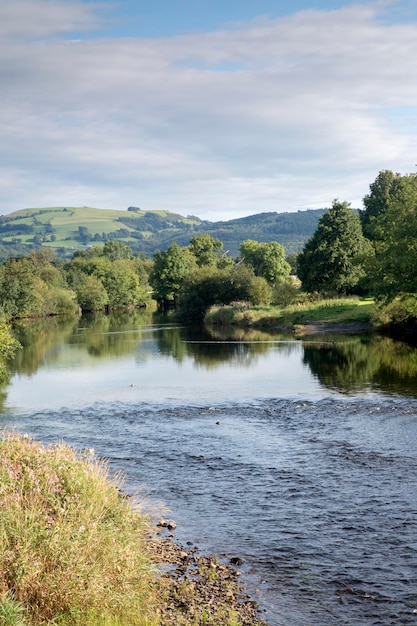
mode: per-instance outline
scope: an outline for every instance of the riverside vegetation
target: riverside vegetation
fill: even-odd
[[[0,440],[0,539],[0,625],[9,626],[194,626],[202,624],[232,626],[261,626],[251,602],[244,598],[237,582],[237,573],[230,567],[220,565],[216,559],[196,557],[167,540],[156,537],[149,518],[141,509],[138,500],[123,495],[121,476],[110,476],[107,465],[95,457],[93,449],[77,453],[73,449],[63,444],[45,446],[25,436],[4,432]],[[164,573],[160,563],[170,563],[175,572]]]
[[[375,299],[378,323],[385,326],[414,327],[417,320],[417,277],[415,258],[415,235],[417,231],[417,174],[402,175],[385,171],[380,173],[364,199],[365,210],[357,212],[348,203],[335,200],[330,208],[321,215],[316,229],[299,254],[285,255],[284,247],[276,241],[259,242],[249,239],[240,242],[238,257],[232,257],[224,248],[224,242],[207,233],[193,236],[185,247],[173,242],[167,249],[157,251],[151,260],[142,253],[134,254],[129,246],[120,241],[113,240],[75,252],[70,260],[62,261],[48,248],[41,248],[24,257],[8,258],[0,267],[0,311],[8,320],[28,316],[74,313],[128,307],[148,306],[155,299],[164,310],[174,307],[181,321],[201,322],[211,306],[243,301],[252,306],[274,305],[281,307],[332,297],[363,296]]]
[[[43,247],[25,256],[6,259],[0,267],[0,377],[7,382],[7,361],[18,347],[10,323],[19,318],[53,315],[78,315],[82,312],[148,306],[155,299],[161,308],[176,307],[176,314],[182,321],[277,326],[303,331],[306,324],[319,321],[362,324],[370,321],[379,327],[415,330],[417,319],[417,277],[415,251],[417,227],[417,174],[402,175],[381,171],[364,200],[365,209],[358,213],[345,202],[336,201],[320,218],[316,230],[299,254],[286,257],[283,246],[275,241],[242,240],[238,259],[228,255],[221,240],[207,234],[193,236],[186,247],[173,243],[165,250],[158,251],[151,260],[120,241],[106,241],[103,245],[77,251],[65,262]],[[255,617],[239,614],[238,593],[228,574],[223,577],[226,590],[220,602],[193,600],[198,586],[182,574],[174,586],[157,573],[149,539],[150,527],[144,516],[136,514],[107,475],[104,466],[91,457],[80,458],[64,446],[46,448],[17,436],[5,435],[0,442],[2,455],[1,479],[0,616],[6,626],[68,625],[149,626],[156,624],[196,625],[201,624],[256,624]],[[221,568],[205,564],[206,580],[220,576]],[[177,600],[165,601],[168,594],[176,595]],[[169,604],[170,618],[163,610]]]
[[[352,297],[347,298],[329,299],[323,299],[316,302],[309,300],[285,307],[262,306],[250,307],[244,302],[238,302],[228,305],[214,306],[206,313],[205,320],[206,324],[221,325],[234,325],[242,327],[271,328],[286,330],[298,333],[308,332],[309,327],[313,326],[318,329],[326,324],[355,330],[359,327],[369,327],[371,319],[373,319],[374,301],[368,298]]]

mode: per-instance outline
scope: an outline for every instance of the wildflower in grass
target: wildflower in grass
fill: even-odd
[[[147,539],[150,528],[146,517],[136,513],[130,503],[119,496],[120,480],[109,476],[106,465],[92,454],[79,453],[62,444],[45,447],[26,437],[4,433],[0,438],[0,484],[1,490],[0,541],[0,600],[12,591],[17,602],[26,608],[30,617],[27,624],[53,623],[78,625],[116,623],[121,626],[156,626],[158,622],[155,607],[157,600],[155,580],[147,546]]]

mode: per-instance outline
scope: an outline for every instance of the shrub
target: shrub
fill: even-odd
[[[282,282],[275,285],[272,292],[272,304],[281,306],[285,307],[290,305],[300,298],[300,284],[295,281],[292,277],[289,277],[288,280]]]
[[[415,327],[417,320],[417,300],[415,296],[405,294],[388,301],[383,299],[375,305],[372,311],[371,320],[375,326],[383,326],[401,329],[405,329],[411,326]]]

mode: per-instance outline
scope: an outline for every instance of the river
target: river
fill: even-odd
[[[127,491],[140,491],[150,508],[170,507],[167,515],[177,522],[176,537],[182,542],[191,542],[204,552],[217,554],[226,561],[235,556],[243,557],[242,578],[261,609],[260,616],[272,626],[417,625],[417,349],[410,344],[379,336],[322,335],[304,339],[253,331],[225,331],[184,328],[150,313],[130,312],[76,319],[53,319],[19,323],[14,331],[23,345],[10,367],[11,383],[3,389],[0,426],[27,433],[46,443],[63,440],[77,448],[94,447],[98,455],[108,458],[112,469],[124,471]]]

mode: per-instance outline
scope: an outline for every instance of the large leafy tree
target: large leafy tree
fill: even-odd
[[[335,200],[329,210],[320,218],[318,226],[314,234],[306,243],[298,258],[298,275],[306,291],[349,293],[353,291],[365,273],[364,264],[371,252],[371,245],[363,234],[359,216],[350,207],[349,203]]]
[[[410,301],[410,296],[416,297],[417,291],[417,270],[416,266],[417,252],[417,174],[402,175],[386,170],[379,173],[375,181],[370,186],[370,191],[363,200],[365,209],[361,214],[361,218],[364,229],[373,244],[375,254],[367,269],[369,277],[375,295],[387,300],[392,300],[397,297],[406,298]]]
[[[155,299],[164,306],[169,306],[169,303],[176,304],[181,289],[186,278],[196,266],[196,261],[194,256],[188,248],[182,248],[174,243],[165,251],[159,251],[154,256],[154,264],[150,274],[149,280],[150,284],[153,289]]]
[[[262,277],[272,285],[276,284],[283,281],[289,276],[291,268],[285,259],[285,254],[283,246],[277,242],[262,243],[252,240],[246,240],[240,246],[241,257],[245,264],[253,268],[256,275]]]
[[[34,266],[28,258],[21,258],[16,259],[10,258],[0,267],[0,308],[7,318],[16,317],[22,317],[30,315],[35,306],[36,298],[36,288],[37,278]]]
[[[380,240],[374,241],[375,253],[374,260],[369,270],[376,294],[391,299],[401,294],[413,294],[417,299],[417,186],[414,193],[409,189],[410,193],[400,198],[396,198],[391,201],[388,209],[378,220],[378,228],[381,235]]]
[[[201,234],[203,235],[198,235],[192,238],[189,245],[189,249],[196,258],[197,264],[199,267],[206,266],[218,266],[223,250],[223,245],[222,241],[207,234]]]
[[[378,175],[374,182],[370,185],[370,192],[363,198],[364,209],[360,214],[364,235],[373,241],[384,240],[386,236],[389,236],[390,222],[393,218],[399,207],[409,206],[417,201],[417,174],[400,175],[389,170],[382,170]]]
[[[140,303],[143,295],[140,289],[139,282],[139,276],[133,263],[127,259],[119,258],[111,263],[105,275],[102,279],[103,284],[107,292],[109,300],[109,307],[115,307],[133,305]]]

